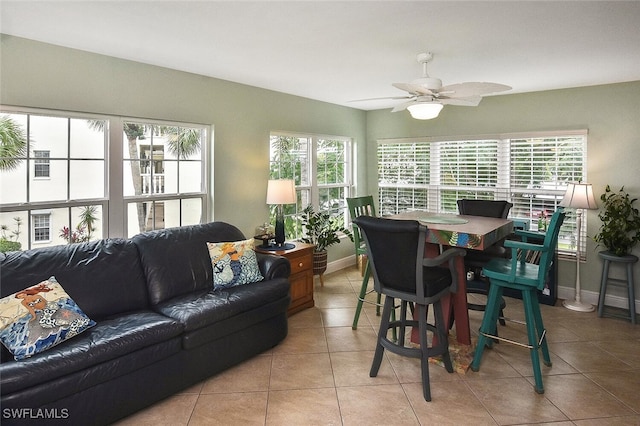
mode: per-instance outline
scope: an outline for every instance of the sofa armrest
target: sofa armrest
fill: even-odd
[[[291,271],[289,260],[282,256],[272,254],[256,253],[256,255],[260,271],[264,278],[267,280],[278,278],[289,278]]]

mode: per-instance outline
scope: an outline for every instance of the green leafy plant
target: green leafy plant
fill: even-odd
[[[315,252],[321,252],[326,250],[330,246],[340,242],[339,237],[339,233],[343,233],[353,241],[353,236],[350,230],[345,229],[342,216],[332,216],[330,213],[323,211],[314,212],[313,208],[310,204],[303,211],[300,217],[304,235],[301,239],[303,242],[315,245]]]
[[[617,192],[612,191],[608,184],[605,191],[599,198],[603,203],[603,209],[598,215],[602,223],[597,234],[593,238],[594,241],[603,246],[609,251],[618,256],[622,256],[630,254],[635,245],[640,241],[640,211],[632,205],[638,198],[631,198],[629,194],[625,192],[623,187]]]
[[[73,230],[66,226],[61,228],[59,236],[70,244],[90,241],[93,233],[96,229],[93,225],[98,221],[97,214],[97,210],[96,206],[83,206],[79,216],[80,220],[75,230]]]
[[[21,250],[21,243],[17,241],[19,236],[21,232],[20,227],[22,224],[22,219],[19,217],[14,217],[16,229],[12,231],[10,235],[6,235],[9,230],[8,225],[0,225],[0,252],[4,253],[12,251],[17,251]]]

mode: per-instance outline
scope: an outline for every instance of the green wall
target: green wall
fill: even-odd
[[[485,134],[576,129],[588,129],[588,177],[598,195],[608,183],[615,188],[623,185],[631,194],[640,195],[640,82],[487,97],[475,108],[446,106],[436,120],[422,121],[411,119],[407,112],[390,113],[388,109],[366,112],[216,79],[80,51],[10,36],[2,35],[0,39],[0,103],[7,105],[88,112],[134,117],[185,121],[212,125],[214,133],[212,182],[215,196],[211,218],[236,224],[246,235],[251,235],[255,226],[267,219],[268,211],[265,202],[268,165],[269,133],[274,130],[314,133],[354,137],[355,142],[357,195],[375,192],[377,179],[376,158],[376,140],[383,138]],[[582,264],[581,275],[585,300],[590,301],[597,296],[601,266],[593,242],[588,240],[587,264]],[[575,263],[561,261],[559,285],[568,293],[574,287]],[[330,251],[330,262],[353,254],[352,243],[345,241]],[[590,210],[587,214],[587,235],[594,235],[599,225],[596,212]]]
[[[276,130],[353,137],[356,146],[365,140],[365,112],[358,110],[202,76],[52,45],[10,36],[2,35],[0,39],[0,103],[5,105],[97,113],[143,118],[175,120],[213,125],[214,139],[212,152],[213,170],[212,181],[215,197],[209,219],[228,222],[237,226],[248,236],[253,235],[254,227],[268,219],[268,208],[265,202],[268,175],[269,133]],[[353,244],[347,240],[331,250],[329,261],[353,254]],[[364,162],[364,150],[356,149],[361,152],[359,162]],[[364,168],[359,178],[364,181]]]

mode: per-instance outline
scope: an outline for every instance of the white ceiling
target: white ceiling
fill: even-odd
[[[415,59],[417,53],[429,50],[436,56],[429,66],[429,75],[443,79],[444,85],[469,81],[487,81],[511,85],[516,93],[640,80],[640,1],[289,1],[22,1],[0,0],[0,32],[31,39],[185,71],[366,110],[391,107],[399,101],[349,102],[357,99],[404,95],[390,84],[394,82],[409,82],[421,75],[421,68]]]

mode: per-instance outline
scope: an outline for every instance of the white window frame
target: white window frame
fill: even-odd
[[[19,240],[22,244],[22,249],[34,248],[34,241],[32,215],[44,210],[60,213],[69,218],[69,223],[63,224],[73,229],[76,218],[75,210],[88,205],[98,207],[100,214],[98,238],[117,237],[128,237],[126,204],[126,200],[123,193],[123,122],[130,121],[153,123],[169,126],[203,128],[206,133],[206,140],[201,143],[202,172],[202,191],[197,193],[158,194],[156,198],[142,197],[146,201],[182,200],[188,198],[198,198],[202,200],[202,210],[199,220],[205,220],[209,217],[210,201],[212,197],[209,181],[211,175],[209,154],[212,143],[212,126],[196,123],[174,122],[67,111],[20,107],[0,105],[0,114],[12,114],[55,117],[70,119],[97,120],[105,121],[104,138],[104,155],[101,159],[104,163],[104,180],[103,197],[76,199],[69,198],[68,182],[66,199],[51,201],[4,203],[0,199],[0,212],[8,223],[2,223],[11,226],[11,217],[22,217],[25,228]],[[56,230],[59,226],[53,222],[50,232],[51,241],[47,244],[38,241],[38,246],[60,244]],[[26,179],[33,175],[33,149],[26,155]],[[67,158],[53,158],[57,160],[67,160]]]
[[[51,217],[51,212],[33,211],[31,213],[31,217],[33,241],[34,244],[41,244],[48,243],[52,240]],[[44,230],[46,227],[47,238],[43,239],[38,239],[38,233],[37,231],[41,229]],[[46,226],[40,225],[39,221],[46,218]]]
[[[586,181],[587,157],[587,130],[574,130],[573,131],[539,132],[441,138],[432,137],[378,140],[378,173],[379,205],[381,214],[391,214],[410,209],[422,209],[442,213],[457,213],[455,199],[465,197],[491,199],[504,199],[519,204],[510,211],[510,218],[528,221],[530,229],[537,230],[537,217],[531,217],[531,209],[528,218],[518,216],[518,211],[522,212],[522,205],[516,202],[516,194],[523,193],[522,187],[515,186],[515,176],[512,169],[512,147],[521,140],[582,139],[582,152],[574,154],[581,163],[576,165],[574,170],[564,173],[568,179],[556,182],[554,188],[531,188],[526,190],[533,197],[548,197],[549,210],[555,210],[564,196],[567,182]],[[484,141],[488,144],[496,143],[494,168],[497,176],[491,176],[492,184],[480,185],[461,185],[459,181],[452,182],[444,178],[442,151],[449,142],[469,144]],[[404,161],[403,168],[420,167],[428,175],[428,179],[411,182],[404,175],[394,178],[387,170],[385,158],[393,159],[394,149],[404,155],[396,164]],[[575,235],[576,223],[575,211],[567,208],[568,213],[561,231],[567,237]],[[558,252],[562,256],[576,258],[576,249],[573,242],[559,246]],[[418,152],[427,149],[428,166],[420,166],[417,160],[408,159],[412,151]],[[586,260],[586,223],[583,223],[581,234],[580,260]],[[451,193],[451,202],[442,202],[445,191]],[[389,202],[395,198],[395,205]],[[397,201],[401,199],[407,202],[401,203]]]
[[[270,179],[294,179],[296,185],[297,203],[291,206],[285,206],[285,223],[292,220],[295,235],[287,234],[287,238],[294,239],[302,237],[302,231],[298,217],[304,208],[311,205],[315,211],[322,210],[327,210],[337,215],[342,215],[345,226],[348,222],[349,217],[346,199],[350,196],[353,185],[353,165],[352,161],[353,139],[349,137],[280,131],[271,131],[269,140],[270,152],[272,140],[277,137],[290,137],[308,140],[307,149],[302,157],[308,161],[307,165],[301,166],[301,173],[306,173],[306,177],[298,176],[285,176],[281,174],[275,175],[271,173],[273,161],[270,154]],[[344,142],[344,168],[345,182],[325,184],[318,181],[318,145],[324,140]],[[338,189],[345,195],[339,200],[337,205],[333,204],[329,206],[320,204],[321,191],[330,191]],[[275,216],[275,206],[271,206],[271,212],[272,220]]]
[[[34,179],[46,179],[50,178],[50,150],[33,150],[34,166]],[[37,174],[43,171],[46,170],[46,174]]]

